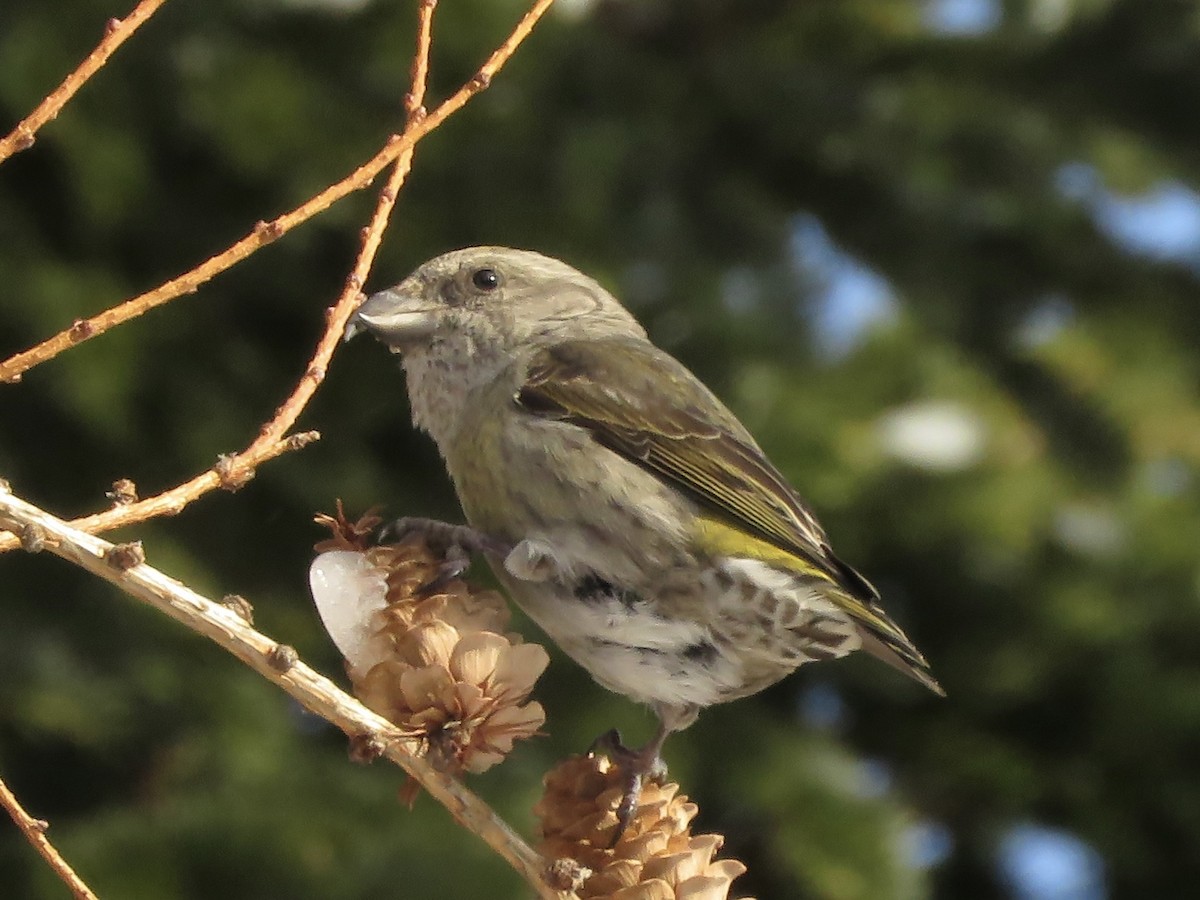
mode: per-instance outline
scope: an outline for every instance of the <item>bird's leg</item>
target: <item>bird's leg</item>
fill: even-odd
[[[602,735],[593,742],[589,752],[604,751],[621,769],[623,793],[615,812],[618,820],[617,828],[609,846],[614,847],[631,824],[645,780],[664,781],[667,774],[666,766],[661,757],[661,751],[667,737],[673,730],[661,716],[658,728],[653,738],[640,749],[632,750],[624,746],[617,730],[613,729]]]
[[[414,517],[402,517],[383,526],[375,533],[376,544],[400,539],[409,534],[420,534],[436,549],[441,552],[443,559],[434,578],[420,588],[418,593],[424,595],[435,593],[468,570],[472,553],[487,553],[503,557],[512,552],[512,548],[504,542],[468,525],[458,525],[433,519]]]

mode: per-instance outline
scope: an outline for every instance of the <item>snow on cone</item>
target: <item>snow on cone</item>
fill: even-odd
[[[339,504],[338,517],[318,516],[317,521],[332,528],[335,537],[316,546],[319,553],[310,570],[311,591],[326,629],[344,657],[355,694],[366,706],[413,735],[427,755],[448,771],[482,772],[504,759],[516,741],[536,734],[546,718],[539,702],[527,700],[534,684],[549,662],[547,652],[539,645],[522,643],[518,635],[505,633],[510,614],[504,598],[495,591],[478,591],[456,578],[428,593],[421,591],[437,577],[442,560],[420,536],[412,535],[393,545],[369,546],[367,536],[377,520],[365,518],[352,525],[343,517]]]

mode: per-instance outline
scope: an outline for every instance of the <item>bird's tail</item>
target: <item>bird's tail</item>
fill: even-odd
[[[946,692],[932,675],[928,663],[905,637],[903,644],[882,638],[875,632],[859,624],[859,631],[862,641],[862,650],[915,680],[939,696],[946,697]],[[896,632],[903,636],[897,627]]]
[[[932,674],[929,663],[904,632],[888,615],[878,603],[879,593],[860,573],[839,560],[833,559],[847,592],[839,604],[854,622],[860,634],[864,651],[915,680],[941,697],[947,694]]]

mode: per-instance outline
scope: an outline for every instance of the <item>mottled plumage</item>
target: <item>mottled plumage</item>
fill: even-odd
[[[403,356],[414,419],[438,444],[470,525],[513,549],[490,563],[514,599],[561,647],[606,687],[655,707],[666,731],[686,727],[702,707],[755,693],[804,664],[864,649],[940,693],[923,657],[880,606],[873,586],[834,555],[816,518],[729,410],[679,362],[653,345],[631,315],[597,283],[555,259],[505,248],[472,248],[436,257],[399,285],[366,301],[351,328],[366,328]]]

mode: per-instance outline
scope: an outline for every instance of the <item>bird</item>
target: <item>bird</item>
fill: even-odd
[[[926,659],[882,606],[875,587],[835,555],[818,519],[737,418],[684,364],[653,344],[632,314],[598,282],[560,260],[527,250],[482,246],[450,251],[425,262],[399,284],[368,297],[348,321],[346,338],[368,331],[402,360],[413,423],[435,441],[466,517],[466,526],[409,518],[397,521],[398,529],[424,528],[485,557],[513,601],[601,686],[652,708],[659,723],[645,747],[627,751],[614,731],[601,743],[618,754],[628,775],[619,813],[628,822],[642,779],[665,773],[660,753],[669,734],[689,727],[704,708],[758,693],[803,665],[865,651],[944,697]]]

